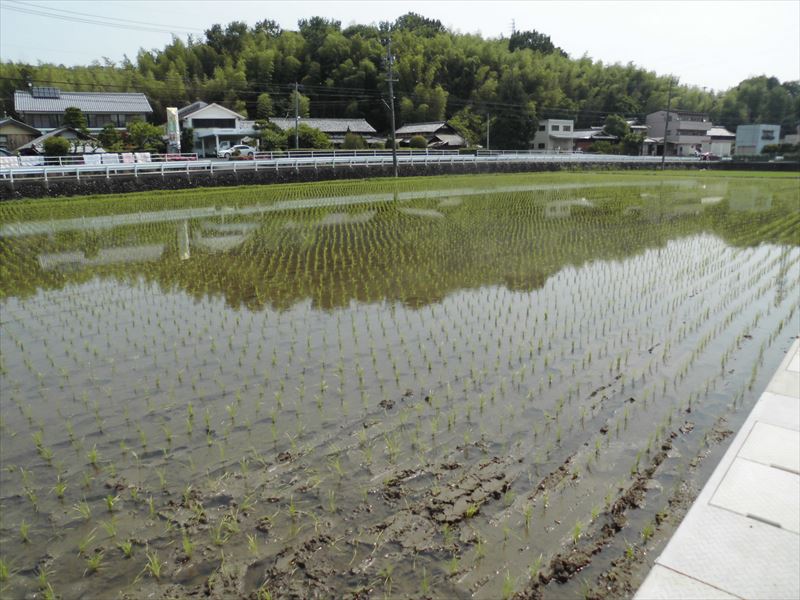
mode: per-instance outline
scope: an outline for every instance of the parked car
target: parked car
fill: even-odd
[[[218,158],[231,159],[232,156],[244,156],[252,159],[257,151],[256,148],[243,144],[238,144],[217,152]]]
[[[0,148],[0,156],[13,156],[13,154],[9,151],[4,148]]]

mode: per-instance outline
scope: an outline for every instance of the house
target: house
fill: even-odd
[[[411,138],[418,136],[424,137],[427,143],[427,148],[444,149],[464,148],[468,145],[466,140],[451,126],[445,121],[438,121],[436,122],[429,122],[406,124],[402,127],[396,130],[396,134],[399,144],[404,145],[409,145]]]
[[[647,115],[646,122],[649,138],[664,138],[666,125],[666,155],[671,156],[690,156],[709,151],[711,140],[708,132],[713,126],[707,113],[676,110],[661,110]]]
[[[736,135],[725,128],[721,126],[712,126],[708,131],[708,135],[710,139],[708,147],[708,152],[720,156],[731,156]]]
[[[638,134],[642,135],[646,137],[648,133],[648,129],[647,125],[638,124],[638,120],[634,119],[630,120],[626,120],[626,124],[627,123],[631,132],[631,133]]]
[[[780,138],[780,125],[758,124],[751,124],[747,125],[738,125],[735,138],[735,152],[737,156],[746,156],[759,155],[765,146],[779,144]]]
[[[124,128],[132,121],[145,120],[153,111],[145,95],[141,93],[94,92],[80,92],[64,91],[51,87],[31,87],[30,90],[17,90],[14,94],[14,109],[22,121],[35,128],[45,132],[62,127],[66,108],[78,107],[87,119],[87,129],[97,132],[110,122],[117,128]]]
[[[346,133],[353,133],[361,135],[367,144],[377,144],[386,142],[386,138],[379,137],[376,130],[364,118],[314,118],[300,117],[299,123],[322,131],[329,137],[334,146],[342,146]],[[295,118],[270,118],[270,122],[274,124],[283,131],[293,131],[295,127]]]
[[[193,133],[193,149],[184,149],[184,152],[194,152],[201,156],[216,156],[218,150],[224,149],[234,145],[244,143],[246,139],[256,137],[255,122],[232,110],[215,103],[208,104],[200,100],[178,110],[178,114],[181,130],[191,129]]]
[[[584,152],[588,150],[595,142],[605,141],[614,144],[619,143],[619,138],[604,131],[602,127],[592,127],[587,130],[576,130],[571,133],[573,145],[571,150]]]
[[[533,142],[533,149],[546,152],[572,152],[573,148],[574,121],[570,119],[548,119],[539,121],[538,125],[538,129],[534,136]]]
[[[800,144],[800,123],[796,127],[796,128],[794,133],[787,134],[784,138],[781,139],[781,144],[797,145]]]
[[[40,136],[41,132],[33,127],[10,117],[0,119],[0,148],[10,151],[14,151],[21,146]]]
[[[49,131],[30,141],[17,148],[17,152],[21,155],[44,155],[44,143],[48,138],[55,137],[62,137],[69,140],[71,144],[70,153],[77,154],[105,152],[99,145],[99,141],[95,138],[71,127],[61,127]]]

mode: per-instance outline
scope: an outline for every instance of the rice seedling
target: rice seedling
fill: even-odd
[[[87,567],[84,573],[84,576],[93,574],[99,570],[104,558],[104,554],[101,550],[91,554],[86,558],[86,563]]]
[[[19,529],[19,533],[21,541],[25,543],[30,543],[30,539],[29,535],[30,529],[30,524],[23,519],[20,524]]]
[[[166,563],[160,560],[157,552],[148,550],[146,553],[146,557],[147,561],[143,572],[145,571],[152,577],[157,580],[160,580],[162,575],[162,570]]]
[[[123,556],[127,559],[132,558],[133,554],[133,542],[130,540],[125,540],[117,543],[117,548],[122,552]]]

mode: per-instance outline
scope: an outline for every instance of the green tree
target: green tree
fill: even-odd
[[[409,141],[409,147],[417,149],[423,149],[427,148],[427,142],[426,138],[420,135],[414,135]]]
[[[616,114],[612,114],[607,116],[604,127],[605,132],[616,137],[621,140],[627,136],[630,131],[630,127],[627,122],[622,116]]]
[[[66,107],[62,123],[65,126],[71,127],[77,130],[85,130],[87,127],[87,119],[79,107]]]
[[[256,106],[256,119],[267,119],[273,115],[273,106],[271,96],[265,92],[258,95]]]
[[[363,137],[356,133],[351,132],[347,132],[344,137],[344,140],[342,146],[343,149],[351,149],[355,150],[359,149],[363,149],[367,147],[367,145]]]
[[[293,117],[297,107],[297,113],[301,117],[310,117],[310,98],[299,92],[292,90],[289,96],[286,108],[286,113]]]
[[[549,54],[557,51],[565,56],[567,55],[559,48],[554,45],[549,36],[538,32],[534,30],[529,31],[521,31],[513,33],[509,39],[508,45],[509,51],[513,52],[517,50],[528,49],[545,54]]]
[[[502,76],[498,85],[498,97],[505,107],[494,120],[491,136],[493,147],[513,149],[527,149],[536,131],[537,123],[535,112],[535,103],[531,101],[523,86],[524,79],[518,69],[508,69]]]
[[[162,128],[143,121],[132,121],[127,127],[128,140],[134,150],[157,152],[163,151],[164,147],[163,137],[164,133]]]
[[[307,149],[327,149],[333,147],[330,139],[325,133],[318,129],[310,127],[306,124],[300,123],[298,130],[299,147]],[[289,147],[294,147],[294,129],[292,128],[286,132],[287,139]]]
[[[102,147],[107,151],[113,152],[121,149],[121,138],[117,130],[112,123],[108,123],[103,128],[97,137]]]
[[[71,147],[69,140],[60,136],[54,136],[45,139],[43,146],[44,152],[46,156],[63,156],[68,155]]]
[[[619,144],[620,152],[625,155],[634,156],[641,154],[644,139],[644,135],[630,132],[621,139]]]
[[[393,31],[403,31],[412,32],[421,36],[427,37],[446,32],[444,25],[438,19],[429,19],[412,11],[396,19],[392,27]]]
[[[181,147],[181,153],[190,153],[194,151],[194,141],[193,128],[186,127],[181,129],[180,135]]]
[[[261,150],[268,151],[273,151],[287,148],[287,134],[279,129],[276,125],[263,121],[257,121],[256,126],[258,131],[256,136],[259,141],[259,146]]]

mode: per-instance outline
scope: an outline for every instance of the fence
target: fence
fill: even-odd
[[[196,153],[169,154],[143,152],[126,152],[124,153],[106,153],[60,156],[0,156],[0,170],[21,167],[50,166],[107,165],[160,162],[195,161],[199,158]]]
[[[143,176],[206,172],[210,173],[273,169],[277,171],[288,168],[297,171],[301,169],[328,167],[336,169],[360,166],[371,166],[384,167],[392,164],[391,151],[371,151],[355,154],[331,151],[326,154],[315,152],[270,158],[264,158],[260,155],[254,159],[246,161],[197,160],[196,156],[182,160],[171,160],[165,155],[155,155],[163,158],[157,162],[150,154],[150,161],[144,156],[133,155],[133,159],[105,162],[101,159],[97,163],[66,165],[30,165],[11,167],[0,166],[0,179],[12,183],[19,179],[37,179],[47,181],[60,178],[82,179],[90,177]],[[456,152],[436,153],[423,151],[418,153],[399,152],[397,158],[400,165],[519,163],[558,163],[589,164],[594,163],[616,164],[630,163],[659,165],[662,157],[583,154],[498,153],[461,155]],[[697,158],[685,157],[666,157],[668,163],[698,163]]]

